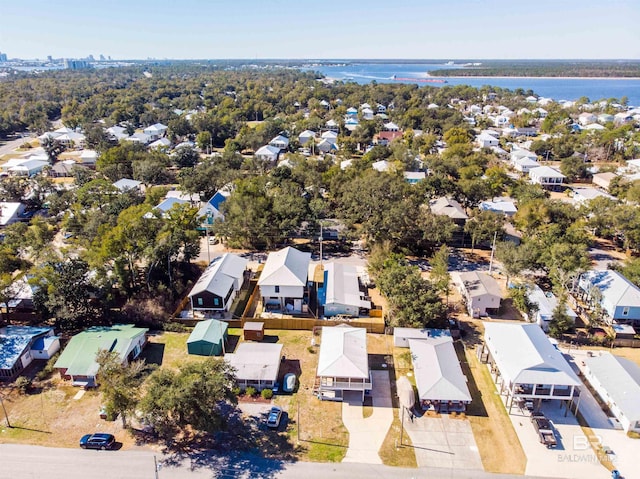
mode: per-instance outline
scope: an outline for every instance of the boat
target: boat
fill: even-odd
[[[395,75],[394,74],[391,78],[392,80],[399,81],[417,82],[422,83],[436,83],[440,84],[449,82],[445,79],[433,78],[419,78],[399,77]]]

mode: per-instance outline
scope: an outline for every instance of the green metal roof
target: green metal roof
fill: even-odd
[[[148,328],[138,328],[133,325],[115,325],[111,327],[93,327],[72,337],[64,350],[54,365],[55,368],[66,368],[69,375],[74,376],[95,376],[98,371],[99,367],[95,360],[97,353],[101,350],[105,350],[118,353],[124,362],[129,348],[132,342],[141,335],[147,332]]]
[[[195,327],[188,339],[187,344],[201,341],[205,341],[214,344],[219,344],[227,332],[228,324],[224,322],[214,319],[200,321]]]

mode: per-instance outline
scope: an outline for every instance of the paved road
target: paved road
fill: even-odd
[[[4,142],[0,142],[0,159],[3,155],[11,153],[29,139],[26,135],[25,138],[20,138]]]
[[[35,446],[0,444],[0,479],[84,479],[88,477],[107,477],[111,479],[209,479],[213,478],[228,479],[253,478],[310,479],[344,478],[351,479],[414,479],[427,477],[435,479],[523,479],[520,475],[491,474],[475,470],[460,470],[431,468],[411,469],[353,463],[334,463],[326,464],[301,462],[293,464],[270,461],[245,456],[218,460],[201,456],[193,462],[193,471],[188,459],[172,465],[163,465],[156,476],[154,464],[154,453],[149,451],[88,451],[77,449],[46,448]],[[163,458],[156,454],[159,461]]]

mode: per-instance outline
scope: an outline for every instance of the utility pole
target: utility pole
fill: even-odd
[[[489,271],[489,275],[492,271],[493,260],[494,258],[495,246],[497,235],[497,231],[495,231],[492,246],[490,260]]]
[[[320,235],[319,239],[320,245],[320,265],[324,264],[323,263],[323,226],[321,222],[320,225]]]
[[[12,428],[12,426],[10,423],[9,417],[6,410],[3,399],[2,395],[0,393],[0,405],[2,408],[5,418],[7,425],[7,427]]]

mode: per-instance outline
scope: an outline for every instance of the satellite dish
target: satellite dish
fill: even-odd
[[[404,407],[408,409],[412,409],[415,404],[415,393],[412,385],[409,380],[406,376],[401,376],[398,380],[396,384],[397,388],[397,392],[400,404]]]

